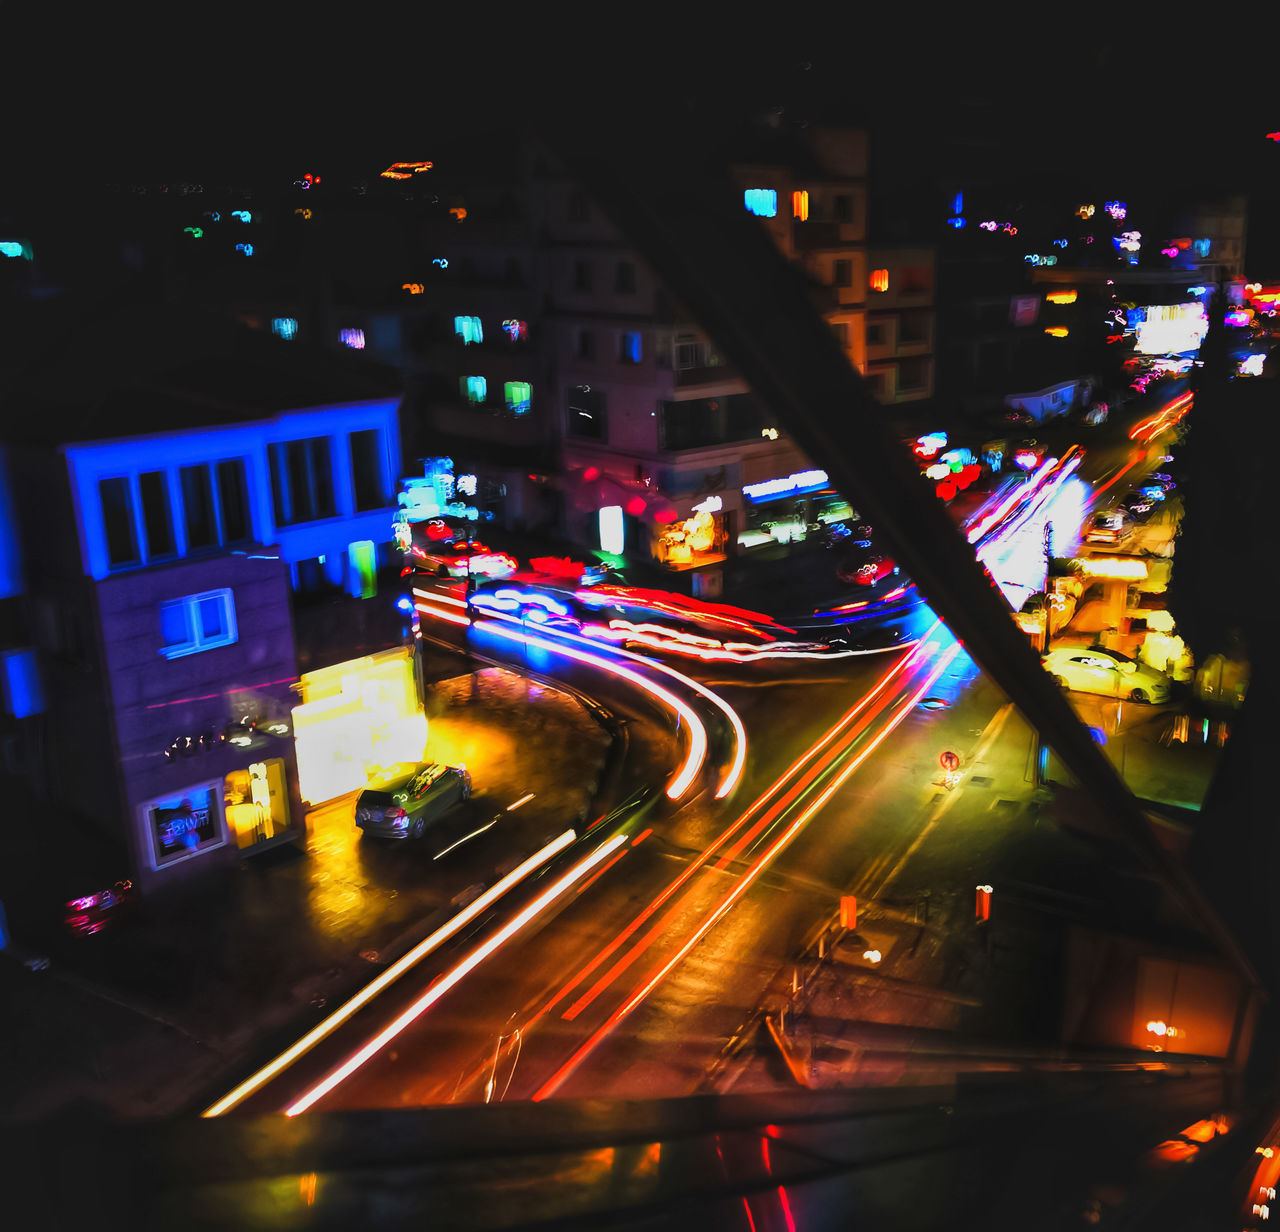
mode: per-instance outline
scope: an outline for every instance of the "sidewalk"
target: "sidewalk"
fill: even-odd
[[[91,937],[26,930],[23,910],[9,909],[13,945],[0,955],[0,997],[10,1008],[0,1078],[6,1118],[17,1123],[81,1106],[125,1117],[170,1116],[225,1078],[230,1085],[250,1061],[294,1039],[322,1010],[354,992],[415,939],[552,837],[578,821],[589,810],[610,741],[575,699],[502,670],[488,669],[435,683],[428,749],[432,758],[466,762],[474,780],[474,798],[449,818],[450,842],[497,818],[497,824],[437,861],[430,843],[380,843],[360,837],[353,824],[354,795],[311,811],[305,843],[264,852],[209,882],[140,904],[136,913]],[[21,964],[29,954],[49,957],[49,969],[32,971]],[[509,813],[507,807],[531,793],[533,797]]]

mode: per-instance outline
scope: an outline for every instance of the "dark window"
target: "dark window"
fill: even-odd
[[[506,262],[505,278],[508,285],[519,286],[524,285],[524,272],[522,264],[517,258],[508,258]]]
[[[588,218],[588,203],[586,194],[579,189],[570,194],[567,213],[568,220],[574,222],[585,222]]]
[[[277,520],[282,524],[296,523],[334,516],[334,502],[329,438],[319,437],[270,446],[273,486]]]
[[[109,562],[113,565],[125,565],[139,561],[127,477],[101,479],[99,483]]]
[[[615,291],[619,293],[634,293],[636,289],[635,265],[631,262],[618,262],[616,269]]]
[[[850,222],[853,217],[853,200],[850,194],[837,194],[834,199],[833,207],[835,219],[840,222]]]
[[[358,512],[379,508],[386,503],[383,487],[381,459],[381,432],[378,428],[351,433],[350,440],[354,485],[355,507]]]
[[[592,288],[592,263],[585,260],[576,260],[573,266],[573,284],[575,290],[588,291]]]
[[[139,475],[139,484],[147,546],[148,559],[154,560],[173,555],[175,549],[165,472],[153,471]]]
[[[834,281],[836,286],[841,287],[851,286],[853,281],[852,272],[852,262],[848,260],[836,260],[834,268]]]
[[[251,518],[249,514],[245,470],[245,463],[241,458],[217,462],[217,481],[221,507],[222,539],[224,545],[247,541],[252,538]]]
[[[884,344],[884,326],[878,322],[874,324],[868,324],[866,328],[866,341],[869,346],[879,346]]]
[[[594,361],[596,355],[595,336],[593,330],[579,330],[578,338],[577,358]]]
[[[731,441],[758,439],[766,422],[762,408],[752,394],[737,394],[713,398],[666,402],[660,403],[661,415],[662,447],[670,451],[727,443]]]
[[[842,347],[847,349],[850,344],[850,325],[846,322],[834,322],[830,325],[837,340]]]
[[[214,514],[209,466],[201,465],[181,468],[180,475],[188,551],[217,546],[218,540],[216,521]]]
[[[605,439],[606,433],[605,402],[603,392],[589,386],[581,385],[570,388],[568,398],[568,432],[573,436]]]

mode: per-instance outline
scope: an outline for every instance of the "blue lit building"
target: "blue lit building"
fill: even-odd
[[[5,381],[0,402],[0,773],[19,777],[35,795],[94,824],[125,847],[133,879],[147,888],[298,837],[304,818],[290,721],[299,669],[329,664],[376,649],[379,624],[364,615],[386,608],[386,628],[396,627],[389,595],[376,602],[379,574],[394,570],[395,485],[401,469],[397,379],[371,364],[294,345],[213,317],[126,303],[105,313],[54,305],[28,323],[28,367]],[[316,609],[330,626],[326,637],[311,637]]]

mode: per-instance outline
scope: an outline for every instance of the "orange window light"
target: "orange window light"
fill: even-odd
[[[876,269],[871,271],[869,281],[869,285],[871,290],[879,292],[886,292],[888,288],[888,269]]]
[[[809,195],[807,190],[795,190],[792,194],[793,217],[797,220],[804,221],[809,218]]]

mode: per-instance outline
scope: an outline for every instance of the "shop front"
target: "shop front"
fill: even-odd
[[[730,539],[728,527],[734,514],[724,509],[722,496],[715,495],[706,498],[693,505],[686,517],[679,517],[668,525],[655,526],[653,555],[660,564],[675,571],[697,569],[720,564],[727,558]]]
[[[298,686],[303,701],[292,710],[301,799],[315,805],[364,788],[372,777],[396,765],[415,764],[424,760],[429,726],[417,690],[412,649],[398,647],[303,674]],[[257,787],[259,796],[270,791],[270,781]],[[255,784],[249,783],[251,803]]]
[[[847,521],[857,516],[850,503],[830,486],[827,472],[812,469],[744,486],[742,492],[744,507],[743,526],[736,537],[739,547],[746,551],[770,545],[800,542],[831,524]]]

